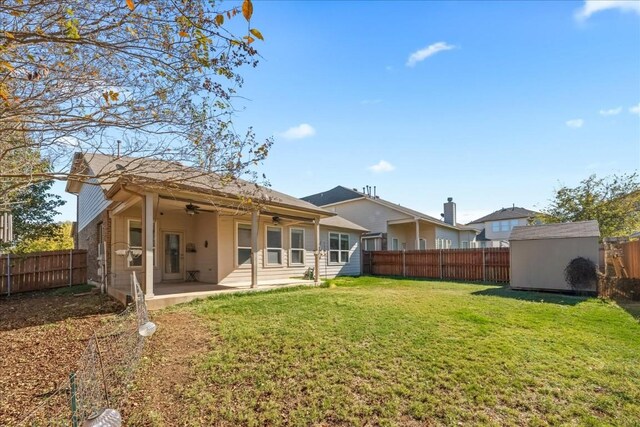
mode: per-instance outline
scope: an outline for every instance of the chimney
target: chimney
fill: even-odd
[[[452,197],[449,197],[444,205],[444,222],[451,225],[455,226],[457,225],[456,218],[456,205]]]

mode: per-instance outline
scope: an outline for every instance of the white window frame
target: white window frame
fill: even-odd
[[[305,264],[306,251],[305,248],[305,228],[290,227],[289,230],[289,266],[304,266]],[[302,231],[302,248],[292,248],[292,239],[293,231]],[[302,255],[301,257],[302,263],[294,263],[292,255],[293,251],[301,251]]]
[[[400,247],[399,244],[399,239],[397,238],[392,238],[392,250],[394,251],[398,251]]]
[[[247,249],[252,250],[251,246],[245,247],[246,246],[241,247],[239,246],[238,235],[238,231],[241,225],[244,226],[248,226],[251,231],[252,227],[251,223],[240,221],[236,221],[234,229],[234,261],[236,268],[251,268],[251,257],[249,258],[250,262],[241,264],[239,262],[238,250],[243,249]]]
[[[330,265],[344,265],[350,263],[350,252],[351,246],[350,235],[347,233],[343,233],[331,231],[328,234],[328,252],[327,263]],[[331,235],[338,235],[338,249],[331,249]],[[341,249],[342,236],[347,236],[348,245],[348,249],[346,250]],[[331,261],[331,252],[338,252],[338,262]],[[342,261],[342,252],[346,252],[347,257],[347,261]]]
[[[376,237],[372,237],[370,238],[363,238],[364,248],[362,248],[366,251],[377,251],[378,249],[378,244],[377,246],[378,238]],[[373,249],[368,249],[369,243],[372,242],[373,242]]]
[[[142,227],[142,221],[139,217],[138,219],[134,218],[127,218],[126,237],[127,235],[127,245],[128,251],[135,249],[139,249],[141,253],[140,253],[139,257],[141,265],[132,265],[129,259],[129,255],[127,255],[126,260],[126,267],[133,270],[142,269],[143,267],[142,252],[143,246],[135,246],[135,247],[131,245],[131,236],[130,232],[131,228],[131,223],[136,222],[140,223],[141,237],[141,245],[144,239],[144,235]],[[131,256],[133,257],[133,253]]]
[[[282,267],[285,265],[284,254],[284,239],[283,227],[274,225],[267,225],[264,232],[265,236],[265,247],[263,260],[266,267]],[[272,248],[268,246],[268,235],[269,229],[279,229],[280,233],[280,248]],[[269,251],[273,251],[278,249],[280,253],[280,263],[269,263]]]
[[[419,238],[419,244],[418,248],[419,250],[426,250],[427,248],[427,243],[426,239],[423,238]],[[423,242],[424,244],[424,249],[423,248]]]

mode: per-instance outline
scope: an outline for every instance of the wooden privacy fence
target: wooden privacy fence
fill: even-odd
[[[432,278],[471,281],[500,282],[509,282],[510,254],[509,248],[480,248],[476,249],[443,249],[412,251],[363,251],[363,275],[397,276],[419,278]]]
[[[640,240],[638,240],[625,242],[620,244],[620,248],[622,249],[622,261],[626,271],[629,278],[636,279],[640,279]]]
[[[86,283],[87,279],[87,250],[65,250],[63,251],[55,251],[31,253],[23,255],[7,254],[0,255],[0,295],[10,295],[14,293],[42,290]]]

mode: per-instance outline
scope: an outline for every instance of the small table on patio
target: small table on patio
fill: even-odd
[[[199,270],[187,270],[187,277],[186,281],[189,282],[197,282],[198,280]]]

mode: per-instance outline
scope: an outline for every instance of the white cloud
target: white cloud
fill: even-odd
[[[640,115],[640,103],[639,103],[635,106],[633,106],[629,108],[629,111],[630,113]]]
[[[369,170],[375,173],[391,172],[391,171],[395,170],[395,166],[384,160],[380,160],[378,163],[368,167]]]
[[[605,116],[610,116],[617,115],[622,111],[622,107],[618,107],[616,108],[605,110],[600,110],[599,113],[600,115]]]
[[[592,15],[599,12],[607,10],[618,10],[624,12],[634,12],[640,15],[640,1],[634,0],[585,0],[584,5],[578,10],[576,12],[575,16],[577,20],[582,21],[586,20]]]
[[[438,42],[430,45],[424,48],[412,53],[409,57],[407,61],[406,66],[411,67],[415,66],[419,62],[423,61],[427,58],[440,52],[454,49],[457,46],[447,44],[446,42]]]
[[[316,133],[315,129],[309,124],[304,123],[297,126],[292,127],[285,131],[279,134],[282,137],[286,139],[293,140],[301,139],[309,137],[314,136]]]
[[[566,121],[566,125],[571,128],[581,128],[584,124],[584,120],[582,119],[574,119]]]

